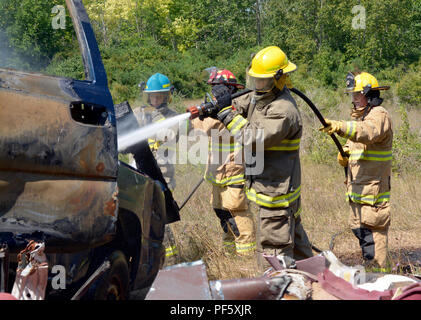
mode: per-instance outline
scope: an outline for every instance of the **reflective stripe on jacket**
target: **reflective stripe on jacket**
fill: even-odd
[[[390,192],[391,188],[390,181],[391,175],[393,135],[391,119],[386,109],[380,106],[375,106],[367,114],[364,119],[358,119],[351,121],[343,121],[340,135],[349,139],[346,144],[349,148],[350,154],[348,165],[347,194],[347,200],[357,203],[372,205],[372,206],[390,201]]]

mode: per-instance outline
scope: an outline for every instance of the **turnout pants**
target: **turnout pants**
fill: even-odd
[[[262,256],[262,254],[269,255],[284,255],[297,260],[305,259],[314,256],[309,239],[301,223],[300,213],[301,209],[300,202],[300,198],[287,208],[268,208],[259,206],[251,201],[250,203],[253,213],[256,214],[258,223],[257,230],[257,242],[258,262],[259,268],[263,271],[267,269],[271,265]]]
[[[388,253],[388,231],[390,223],[390,203],[385,203],[375,206],[355,203],[350,201],[350,209],[349,224],[354,234],[358,238],[363,257],[366,262],[372,262],[377,263],[379,267],[384,268],[388,266],[388,261],[387,257]]]
[[[239,255],[249,255],[254,253],[256,248],[255,231],[255,225],[252,213],[250,212],[244,190],[243,185],[231,185],[223,187],[216,186],[214,185],[212,189],[211,203],[215,211],[220,210],[226,210],[232,215],[239,232],[238,236],[235,235],[229,224],[228,225],[227,232],[222,232],[222,239],[224,248],[233,253],[237,253]]]
[[[173,265],[178,263],[179,254],[178,250],[173,232],[171,228],[167,223],[165,226],[165,231],[164,235],[163,244],[165,248],[165,259],[163,267]]]

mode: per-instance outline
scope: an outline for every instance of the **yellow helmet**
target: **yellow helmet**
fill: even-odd
[[[275,46],[270,46],[261,50],[253,57],[252,61],[251,66],[248,71],[248,75],[258,78],[269,78],[275,76],[281,68],[283,74],[296,70],[296,65],[289,61],[286,55],[279,47]]]
[[[346,93],[359,92],[365,94],[371,90],[388,90],[391,86],[379,86],[377,79],[372,75],[366,72],[362,72],[356,75],[350,72],[346,76]]]

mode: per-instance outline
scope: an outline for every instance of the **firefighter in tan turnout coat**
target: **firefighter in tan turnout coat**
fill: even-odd
[[[335,133],[348,139],[343,149],[350,157],[345,159],[338,153],[338,162],[343,166],[348,168],[346,197],[350,205],[350,213],[349,222],[354,235],[358,238],[364,260],[368,266],[384,268],[388,266],[387,257],[387,238],[390,221],[390,205],[392,146],[393,135],[391,119],[386,109],[380,106],[383,101],[380,97],[380,90],[388,90],[389,86],[379,86],[375,77],[368,73],[364,72],[358,74],[348,73],[347,78],[347,92],[352,94],[352,102],[354,106],[351,113],[352,121],[345,121],[325,120],[329,126],[320,130],[330,134]]]
[[[257,216],[258,225],[257,230],[257,242],[258,262],[260,270],[264,270],[269,264],[263,259],[263,255],[276,256],[288,267],[293,263],[292,259],[299,260],[313,256],[310,242],[302,225],[300,217],[301,209],[301,173],[299,153],[299,148],[302,131],[302,120],[295,101],[286,85],[287,73],[294,71],[297,67],[288,60],[284,52],[276,46],[270,46],[258,52],[254,57],[251,64],[247,71],[248,80],[247,87],[253,91],[232,101],[230,96],[220,87],[214,87],[214,95],[218,102],[219,111],[217,117],[238,140],[242,142],[244,146],[249,145],[257,151],[255,165],[264,164],[262,172],[257,172],[248,171],[249,164],[246,163],[246,195],[249,200],[253,211]],[[264,150],[260,154],[257,150],[257,145],[264,145]],[[247,136],[252,140],[247,140]]]
[[[235,161],[236,156],[242,149],[241,144],[235,143],[233,138],[230,133],[220,121],[209,117],[202,119],[197,118],[192,121],[193,128],[198,129],[206,133],[209,137],[209,150],[206,171],[204,176],[205,180],[212,184],[211,204],[217,216],[220,220],[221,226],[223,230],[222,239],[224,248],[229,252],[235,253],[239,255],[249,255],[254,253],[256,245],[255,238],[255,227],[253,217],[248,207],[246,196],[244,190],[244,167],[242,161]],[[234,75],[228,70],[224,69],[219,71],[215,68],[211,72],[210,76],[207,83],[213,86],[219,84],[223,84],[233,93],[245,87],[238,83]]]

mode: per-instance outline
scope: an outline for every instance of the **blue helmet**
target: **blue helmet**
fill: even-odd
[[[146,86],[144,91],[149,93],[156,92],[166,92],[171,91],[172,87],[170,81],[168,77],[160,73],[156,73],[150,77],[147,81]]]

